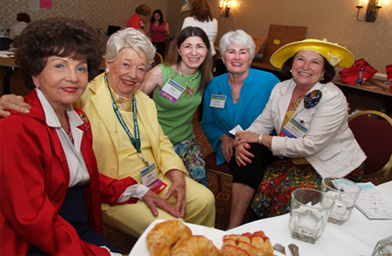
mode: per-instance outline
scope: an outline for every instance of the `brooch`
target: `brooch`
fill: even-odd
[[[190,88],[188,85],[184,92],[185,95],[186,93],[187,97],[188,98],[193,95],[194,91],[194,88]]]
[[[80,115],[81,120],[85,123],[85,129],[88,133],[89,131],[88,120],[86,115],[83,113],[81,114]]]
[[[311,108],[316,106],[319,102],[322,97],[322,92],[319,90],[314,90],[305,95],[304,100],[304,104],[305,108]]]

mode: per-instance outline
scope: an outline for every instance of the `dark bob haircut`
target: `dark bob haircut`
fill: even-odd
[[[31,20],[29,14],[25,13],[18,13],[17,16],[17,18],[16,18],[18,22],[22,21],[27,23],[31,22]]]
[[[334,67],[322,56],[323,57],[324,65],[324,75],[323,79],[318,82],[322,83],[327,83],[332,81],[335,76],[336,72]],[[281,68],[281,72],[283,76],[288,78],[292,78],[292,75],[290,71],[292,68],[293,62],[296,55],[295,53],[295,55],[291,57],[285,61]]]
[[[176,64],[181,62],[182,58],[178,52],[183,42],[189,37],[197,36],[201,38],[207,48],[207,54],[205,59],[199,67],[199,71],[201,76],[200,85],[197,91],[203,93],[207,85],[212,79],[212,65],[211,46],[208,37],[202,28],[189,26],[181,30],[176,36],[173,42],[171,44],[167,56],[165,57],[164,64],[168,66],[172,66]]]
[[[25,28],[22,33],[17,39],[16,63],[20,68],[27,87],[32,90],[35,86],[31,77],[40,74],[46,65],[48,57],[52,56],[67,57],[71,57],[77,60],[86,60],[88,67],[88,81],[92,80],[99,72],[99,68],[102,61],[103,51],[103,46],[98,33],[89,25],[83,21],[67,18],[56,17],[35,21]]]

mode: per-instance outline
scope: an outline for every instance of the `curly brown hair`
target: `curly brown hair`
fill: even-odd
[[[71,57],[77,60],[86,60],[88,67],[88,81],[92,80],[99,72],[99,68],[102,61],[103,52],[103,46],[99,34],[89,25],[85,21],[68,18],[57,17],[34,21],[25,28],[20,36],[16,39],[18,47],[16,53],[16,63],[20,68],[27,88],[32,89],[35,87],[31,76],[40,74],[46,65],[48,57],[52,56],[67,57]]]
[[[207,21],[213,20],[212,9],[210,3],[207,1],[209,0],[196,0],[192,3],[189,16],[194,17],[198,20],[202,22]]]
[[[140,15],[145,16],[150,16],[152,12],[152,10],[150,6],[146,4],[142,4],[140,5],[135,8],[135,12]]]

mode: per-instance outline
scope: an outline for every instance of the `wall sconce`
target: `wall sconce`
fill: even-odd
[[[374,22],[377,18],[378,12],[380,8],[382,8],[381,4],[381,0],[369,0],[365,16],[364,15],[363,19],[359,19],[359,13],[362,8],[363,8],[362,4],[362,0],[359,0],[359,4],[355,7],[358,9],[356,19],[361,22],[366,20],[366,22]]]
[[[222,18],[224,14],[225,17],[229,17],[229,13],[231,5],[231,1],[229,0],[221,0],[219,6],[220,10],[219,13]]]

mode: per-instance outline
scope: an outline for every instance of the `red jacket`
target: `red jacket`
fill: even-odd
[[[24,100],[33,107],[28,115],[14,112],[10,117],[0,120],[0,207],[0,255],[25,255],[33,245],[48,255],[109,255],[107,250],[81,240],[75,229],[58,214],[64,200],[69,185],[69,171],[65,154],[57,134],[56,130],[47,126],[43,109],[35,91],[34,89]],[[85,122],[79,129],[83,130],[81,149],[90,177],[90,183],[85,189],[85,199],[86,207],[89,217],[89,225],[97,232],[102,233],[101,202],[116,204],[118,198],[128,186],[137,183],[131,178],[116,180],[98,173],[96,161],[92,148],[92,135],[89,123],[82,111],[76,110]],[[132,198],[125,203],[133,203],[137,200]]]

